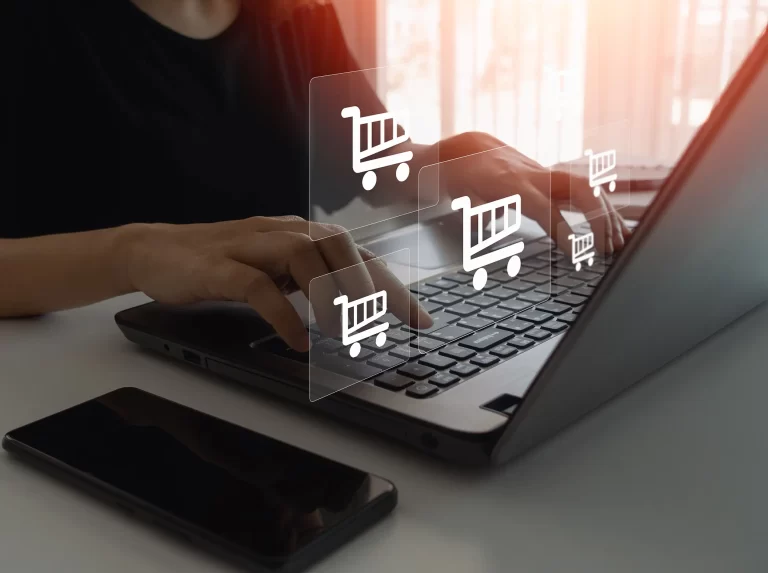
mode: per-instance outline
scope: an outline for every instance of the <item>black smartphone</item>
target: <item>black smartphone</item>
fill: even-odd
[[[305,569],[390,512],[397,503],[397,490],[391,482],[289,445],[135,388],[123,388],[7,433],[3,441],[4,449],[71,481],[141,517],[152,520],[255,571],[295,572]]]

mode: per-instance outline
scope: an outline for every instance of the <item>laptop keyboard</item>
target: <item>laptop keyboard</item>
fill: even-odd
[[[312,358],[316,366],[417,399],[434,397],[568,330],[577,318],[582,308],[611,264],[612,260],[598,258],[593,265],[576,272],[569,260],[555,247],[547,237],[525,247],[521,269],[514,279],[506,274],[506,260],[487,267],[489,281],[480,293],[472,287],[472,274],[460,270],[429,278],[410,288],[433,319],[433,327],[419,330],[405,325],[390,313],[378,322],[389,322],[386,344],[378,348],[373,339],[361,343],[362,351],[353,359],[340,340],[325,337],[313,326],[309,327],[313,347]],[[305,363],[309,363],[310,353],[297,353],[276,337],[259,344],[259,349]],[[545,275],[551,261],[551,277]]]

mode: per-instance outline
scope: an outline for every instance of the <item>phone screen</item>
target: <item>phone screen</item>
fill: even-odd
[[[355,515],[392,485],[384,480],[141,391],[127,388],[111,393],[11,432],[9,438],[76,470],[210,533],[265,558],[283,558],[300,549],[346,518]]]

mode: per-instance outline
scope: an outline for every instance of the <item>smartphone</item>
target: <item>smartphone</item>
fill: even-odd
[[[7,433],[2,444],[6,450],[80,486],[130,512],[171,529],[194,542],[240,563],[253,571],[297,572],[305,569],[390,512],[396,506],[397,490],[391,482],[134,388],[123,388]]]

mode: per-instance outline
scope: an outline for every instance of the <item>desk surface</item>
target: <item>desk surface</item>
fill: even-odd
[[[561,572],[762,572],[768,570],[768,496],[763,485],[768,483],[768,383],[768,306],[763,306],[609,406],[517,462],[489,472],[455,469],[389,442],[137,349],[122,338],[111,317],[116,311],[143,301],[143,296],[133,295],[97,305],[29,321],[0,321],[1,433],[40,417],[121,386],[136,386],[394,480],[400,489],[400,504],[392,516],[313,569],[317,572]],[[0,570],[16,573],[134,573],[239,571],[229,565],[123,514],[0,453]]]

